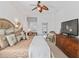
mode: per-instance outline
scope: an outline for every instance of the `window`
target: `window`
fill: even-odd
[[[30,29],[32,30],[30,31],[36,32],[37,30],[37,17],[27,17],[28,27]]]

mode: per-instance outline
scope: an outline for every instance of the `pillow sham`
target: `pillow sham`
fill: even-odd
[[[5,35],[5,29],[0,29],[0,35]]]
[[[6,34],[10,34],[15,32],[14,28],[10,28],[6,30]]]
[[[12,46],[17,43],[17,41],[15,35],[16,34],[9,34],[11,35],[6,35],[7,40],[10,46]]]
[[[26,36],[23,31],[21,32],[22,38],[22,39],[26,39]]]
[[[6,36],[0,35],[0,47],[1,49],[5,48],[9,46],[9,44],[6,38],[4,37]]]
[[[22,37],[22,35],[17,35],[19,36],[16,36],[18,42],[21,41]]]

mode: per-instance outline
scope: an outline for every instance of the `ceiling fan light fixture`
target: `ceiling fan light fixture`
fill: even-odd
[[[45,5],[41,4],[39,5],[42,7]]]
[[[37,11],[42,12],[42,8],[40,7],[41,8]]]
[[[41,10],[41,7],[37,7],[37,10]]]
[[[33,8],[32,11],[36,9],[40,12],[47,10],[48,10],[48,7],[40,3],[40,1],[38,1],[37,6],[38,7]]]

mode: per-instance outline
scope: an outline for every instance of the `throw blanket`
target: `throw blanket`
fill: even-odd
[[[32,42],[29,47],[29,52],[28,50],[29,54],[29,57],[32,58],[50,58],[50,49],[46,41],[45,42],[45,38],[42,36],[35,36],[32,41]]]

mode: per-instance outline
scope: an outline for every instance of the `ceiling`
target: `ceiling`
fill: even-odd
[[[15,2],[11,1],[11,3],[10,1],[11,5],[17,9],[18,9],[19,12],[21,12],[26,15],[27,13],[28,15],[28,11],[30,15],[30,12],[36,12],[37,10],[32,11],[32,9],[36,6],[33,6],[37,4],[37,1],[13,1]],[[46,5],[49,9],[49,11],[54,11],[54,12],[58,10],[59,6],[56,6],[55,3],[57,2],[44,1],[41,2],[41,3]]]
[[[79,2],[65,1],[41,1],[42,3],[46,5],[49,9],[48,13],[49,12],[51,12],[56,14],[57,13],[67,7],[75,5],[77,5],[75,6],[79,5]],[[20,12],[25,15],[33,13],[34,12],[35,14],[37,10],[32,11],[32,9],[36,6],[32,6],[37,4],[37,1],[10,1],[11,5],[15,8],[17,8],[15,9],[19,11],[17,12]]]

